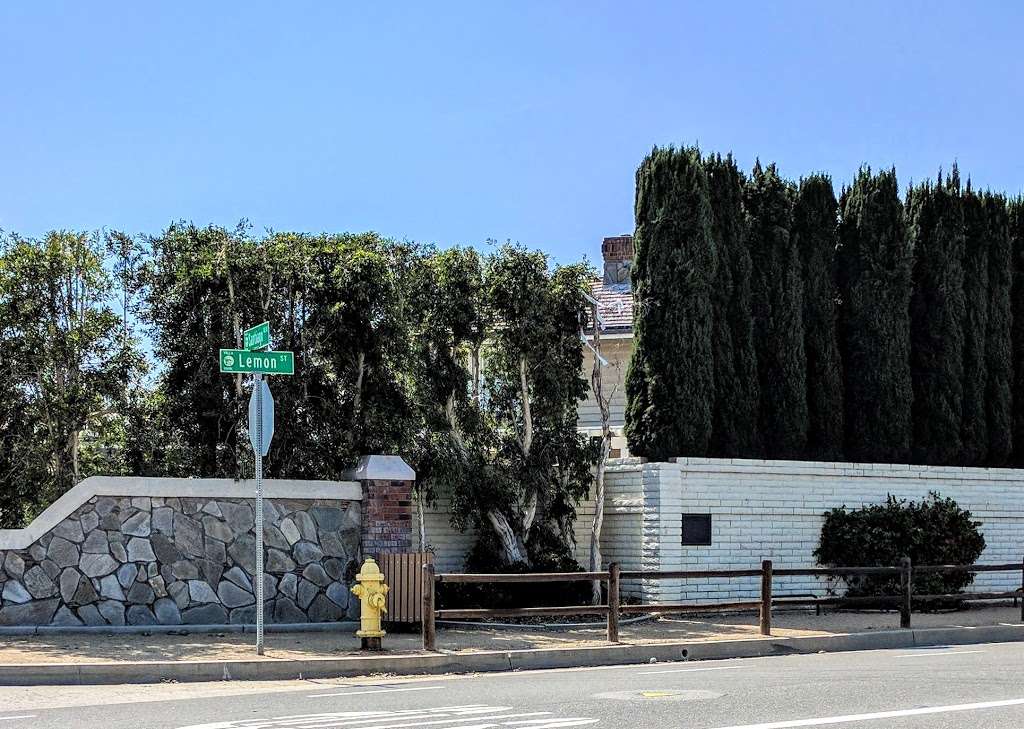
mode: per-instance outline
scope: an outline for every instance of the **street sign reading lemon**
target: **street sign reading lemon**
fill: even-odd
[[[294,353],[289,351],[254,351],[230,349],[220,349],[220,371],[227,373],[256,373],[286,375],[294,375]]]

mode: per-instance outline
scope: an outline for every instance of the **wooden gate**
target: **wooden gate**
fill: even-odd
[[[389,623],[419,623],[422,617],[423,577],[423,565],[432,564],[434,555],[430,552],[417,552],[415,553],[398,553],[382,554],[378,556],[378,562],[386,583],[390,588],[387,597],[387,610],[385,621]]]

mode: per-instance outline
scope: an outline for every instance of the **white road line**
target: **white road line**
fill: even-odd
[[[956,651],[945,650],[941,651],[925,651],[913,653],[895,655],[894,658],[908,658],[931,657],[953,656],[958,655],[975,654],[986,653],[982,650],[978,650]]]
[[[429,721],[416,721],[400,723],[373,724],[372,729],[405,729],[413,727],[432,725],[442,725],[451,726],[473,721],[485,721],[489,722],[501,719],[513,719],[525,717],[544,716],[550,716],[550,712],[508,713],[493,713],[493,711],[486,711],[477,716],[453,717]],[[324,725],[334,727],[343,727],[357,724],[361,724],[368,727],[364,719],[344,724],[336,724]],[[396,717],[381,717],[372,721],[376,722],[394,720]],[[401,719],[408,719],[408,717],[397,717]],[[511,725],[511,721],[505,723]]]
[[[649,671],[637,672],[641,675],[673,674],[678,673],[701,672],[731,670],[740,670],[750,668],[750,666],[741,665],[737,666],[727,666],[717,667],[697,668],[677,669],[671,670]]]
[[[383,693],[416,691],[437,690],[444,688],[443,686],[429,686],[427,687],[411,687],[393,688],[370,690],[342,692],[309,695],[305,698],[331,697]]]
[[[0,717],[0,721],[16,720],[21,719],[35,718],[38,715],[16,715],[14,716]]]
[[[901,710],[849,715],[743,725],[737,725],[726,727],[719,727],[715,729],[790,729],[796,727],[811,727],[835,724],[871,721],[880,719],[971,711],[1024,705],[1024,698],[1008,700]]]

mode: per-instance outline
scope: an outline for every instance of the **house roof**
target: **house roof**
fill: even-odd
[[[603,333],[631,333],[633,324],[633,299],[631,290],[628,284],[605,284],[602,278],[595,278],[591,285],[591,295],[598,301],[599,315],[604,324]]]

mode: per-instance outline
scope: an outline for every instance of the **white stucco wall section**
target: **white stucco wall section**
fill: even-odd
[[[140,497],[219,498],[255,498],[255,480],[124,477],[95,476],[84,480],[68,491],[43,512],[26,529],[0,530],[0,550],[26,549],[92,498],[96,496]],[[312,499],[358,501],[362,499],[362,488],[358,482],[348,481],[265,479],[263,483],[264,497],[272,499]]]

